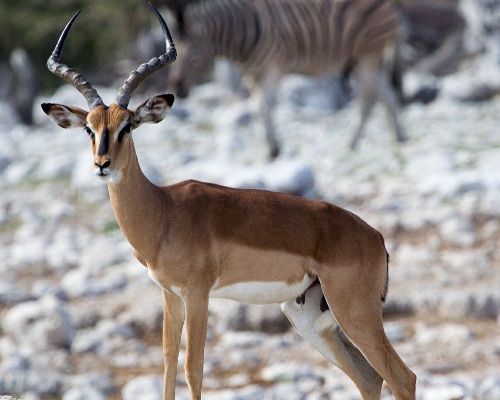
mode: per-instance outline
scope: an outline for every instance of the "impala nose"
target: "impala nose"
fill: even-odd
[[[101,176],[109,174],[109,171],[104,171],[107,169],[108,169],[111,163],[112,162],[108,159],[101,164],[99,162],[95,161],[94,162],[95,166],[99,168],[98,172],[97,174]],[[97,173],[97,170],[96,171]]]

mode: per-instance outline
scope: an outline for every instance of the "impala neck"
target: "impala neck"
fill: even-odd
[[[112,207],[120,228],[132,246],[136,250],[150,263],[154,260],[160,246],[159,242],[164,238],[164,234],[167,223],[167,209],[166,204],[168,199],[166,193],[148,180],[141,170],[137,157],[132,137],[130,137],[128,159],[121,171],[121,177],[114,181],[108,181],[108,186]]]

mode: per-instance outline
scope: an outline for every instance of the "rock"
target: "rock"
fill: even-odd
[[[117,323],[112,320],[107,320],[103,319],[97,323],[96,327],[78,330],[76,334],[72,348],[72,352],[79,353],[94,352],[101,355],[108,355],[112,353],[118,348],[122,347],[127,340],[133,337],[133,332],[130,327]]]
[[[19,288],[15,283],[7,280],[2,280],[4,281],[0,281],[0,305],[12,305],[30,300],[32,299],[31,295],[24,293],[23,289]]]
[[[2,322],[2,329],[20,344],[26,346],[34,347],[41,350],[57,347],[70,348],[72,343],[74,332],[69,315],[64,304],[53,297],[45,297],[40,300],[22,303],[11,308],[5,316]]]
[[[481,399],[487,400],[491,400],[500,399],[500,378],[497,374],[496,376],[490,376],[486,378],[482,381],[477,389],[477,397]]]
[[[267,306],[242,304],[223,299],[219,300],[213,299],[210,307],[211,313],[217,317],[216,325],[217,329],[228,330],[239,332],[244,331],[252,331],[268,333],[282,333],[287,331],[291,328],[291,324],[283,313],[278,305],[265,305]]]
[[[85,390],[90,388],[100,393],[113,393],[116,389],[115,385],[113,382],[113,376],[111,372],[89,372],[77,375],[72,375],[69,379],[67,386],[73,389],[82,389],[85,393]]]
[[[50,395],[55,396],[60,395],[60,390],[63,383],[63,377],[59,374],[48,372],[18,371],[12,371],[0,375],[0,393],[21,393],[31,391],[43,395]]]
[[[158,295],[153,297],[153,295],[147,297],[143,296],[138,297],[136,301],[132,303],[129,307],[118,316],[117,320],[121,323],[131,327],[137,334],[143,334],[149,332],[161,333],[163,328],[163,305],[160,290],[158,290]]]
[[[469,342],[474,338],[474,334],[470,329],[463,325],[449,323],[437,326],[430,326],[420,322],[416,324],[415,339],[420,345],[427,345],[431,343],[440,343],[445,345],[455,343],[465,343]]]
[[[315,181],[314,172],[309,164],[298,162],[294,162],[276,161],[276,162],[266,165],[262,169],[262,180],[266,189],[268,190],[293,194],[303,196],[307,196],[314,189]]]
[[[216,183],[235,188],[248,188],[261,189],[281,192],[304,196],[312,195],[315,185],[315,176],[312,167],[307,163],[300,161],[278,161],[271,163],[253,167],[248,167],[241,165],[236,165],[221,161],[198,164],[193,164],[188,168],[183,171],[183,174],[192,178],[204,181]]]
[[[488,319],[493,319],[500,315],[500,294],[497,292],[489,292],[477,293],[476,291],[450,290],[448,294],[442,298],[438,307],[438,311],[440,315],[457,318],[470,317]]]
[[[123,238],[122,232],[118,232],[105,235],[100,235],[92,239],[87,246],[83,248],[80,258],[80,269],[87,271],[100,272],[112,266],[127,260],[131,257],[131,250],[130,246]]]
[[[46,249],[46,261],[49,267],[61,271],[66,271],[74,267],[79,263],[81,255],[80,252],[81,250],[78,241],[77,234],[75,234],[75,229],[67,226],[59,227],[52,237],[51,240]]]
[[[163,382],[163,377],[158,375],[149,375],[147,376],[141,376],[128,381],[122,389],[121,394],[123,400],[162,400]]]
[[[265,399],[266,394],[266,390],[262,387],[258,385],[250,385],[245,387],[237,389],[231,389],[212,391],[208,392],[204,394],[204,400],[250,400]]]
[[[100,391],[93,388],[72,388],[65,392],[62,397],[62,400],[106,400],[106,396]]]
[[[385,322],[384,324],[384,328],[386,335],[391,342],[401,342],[408,338],[405,332],[405,328],[403,324],[396,322]]]
[[[443,384],[427,388],[423,391],[422,400],[448,400],[465,399],[467,394],[465,388],[459,385],[455,384]]]
[[[57,179],[68,178],[70,177],[74,166],[74,160],[72,157],[68,157],[67,154],[62,154],[58,155],[55,155],[42,160],[35,171],[33,171],[33,177],[40,180],[48,181]]]
[[[261,379],[268,383],[275,382],[297,382],[305,380],[304,379],[322,381],[323,378],[314,373],[313,369],[309,365],[298,364],[291,362],[289,363],[279,363],[265,367],[261,370],[260,375]]]
[[[450,218],[443,222],[439,227],[439,231],[442,239],[454,245],[462,247],[469,247],[476,243],[477,238],[474,224],[470,219],[455,215],[455,218]]]
[[[90,272],[81,268],[71,270],[65,274],[61,281],[61,286],[71,298],[94,296],[113,293],[122,289],[127,285],[127,281],[123,273],[118,271],[103,273]]]

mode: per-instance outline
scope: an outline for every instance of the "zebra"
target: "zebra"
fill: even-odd
[[[180,98],[188,96],[190,88],[210,67],[216,57],[222,57],[237,64],[241,69],[256,101],[263,121],[271,158],[278,157],[280,149],[272,119],[272,111],[276,104],[276,93],[281,77],[286,74],[294,73],[312,76],[322,76],[340,72],[346,74],[353,70],[358,76],[358,114],[352,128],[353,132],[350,146],[352,150],[358,146],[363,127],[376,101],[380,101],[386,106],[396,142],[405,142],[406,136],[399,117],[399,107],[401,88],[401,73],[397,61],[397,45],[400,27],[399,14],[395,4],[388,0],[204,0],[187,8],[184,17],[183,44],[179,46],[179,59],[169,73],[169,82]]]

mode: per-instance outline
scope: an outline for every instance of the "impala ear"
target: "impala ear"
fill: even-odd
[[[134,113],[134,127],[136,127],[143,123],[157,123],[163,120],[171,108],[174,101],[174,97],[171,93],[157,96],[151,98],[146,101],[137,108]]]
[[[44,112],[54,121],[63,128],[81,128],[85,127],[87,123],[86,119],[88,112],[77,107],[67,106],[51,103],[42,103],[41,106]]]

